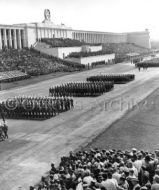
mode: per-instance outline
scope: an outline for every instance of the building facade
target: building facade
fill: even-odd
[[[82,57],[77,58],[71,57],[66,58],[65,60],[67,60],[73,62],[79,63],[84,65],[88,65],[89,63],[90,67],[93,63],[101,62],[105,62],[105,64],[112,64],[114,59],[115,59],[115,55],[114,53],[112,54],[98,55],[94,56]]]
[[[0,25],[0,49],[7,48],[9,48],[20,49],[24,47],[28,47],[28,48],[35,45],[37,41],[39,41],[43,38],[66,38],[75,39],[80,41],[84,41],[90,43],[133,43],[139,46],[147,48],[151,48],[150,41],[150,35],[148,30],[142,31],[143,32],[121,33],[113,33],[93,31],[73,30],[72,28],[68,27],[67,27],[63,24],[59,25],[55,25],[51,20],[50,10],[46,9],[45,8],[44,15],[45,20],[41,23],[18,24],[14,25]]]

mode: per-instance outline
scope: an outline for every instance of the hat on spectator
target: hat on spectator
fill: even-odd
[[[145,190],[149,189],[145,186],[144,186],[139,189],[141,190]]]
[[[139,180],[135,177],[130,178],[131,181],[139,182]]]
[[[83,183],[83,187],[88,187],[90,185],[84,181]]]
[[[146,155],[145,158],[146,161],[150,161],[151,159],[150,155]]]
[[[159,182],[159,175],[155,175],[154,178],[154,179],[158,184]]]
[[[158,167],[155,171],[156,174],[159,175],[159,169]]]
[[[134,152],[137,152],[137,149],[136,148],[132,148],[133,153]]]

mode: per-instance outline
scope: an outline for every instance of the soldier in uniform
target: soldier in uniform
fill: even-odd
[[[5,140],[7,138],[8,140],[8,127],[6,123],[4,121],[2,128],[4,135]]]
[[[0,124],[0,137],[3,141],[5,139],[3,131],[3,126],[4,125]]]

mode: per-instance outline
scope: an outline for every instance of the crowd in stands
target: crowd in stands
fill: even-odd
[[[104,52],[102,49],[101,51],[91,52],[73,52],[68,55],[68,57],[79,58],[83,57],[96,56],[101,55],[112,54],[113,52],[108,50],[104,50]]]
[[[50,118],[59,114],[59,113],[67,111],[73,108],[73,99],[69,98],[60,98],[42,97],[38,97],[29,96],[25,97],[17,97],[3,101],[0,103],[0,107],[1,113],[2,111],[1,117],[15,119],[28,119],[35,120],[33,119],[40,120],[48,119]]]
[[[100,45],[98,44],[94,44],[86,43],[86,42],[73,39],[67,38],[51,38],[53,39],[47,38],[43,38],[42,37],[41,42],[47,43],[46,44],[50,45],[51,48],[56,47],[73,47],[87,45]]]
[[[11,82],[21,80],[30,78],[30,75],[27,74],[18,70],[13,70],[15,71],[8,71],[0,72],[0,82]]]
[[[68,72],[73,71],[80,70],[84,68],[84,66],[80,64],[67,61],[51,56],[43,54],[33,49],[28,49],[14,50],[7,49],[9,50],[1,51],[0,54],[0,72],[16,70],[19,70],[33,76],[33,75],[37,75],[46,74],[54,72]]]
[[[110,75],[103,75],[91,76],[87,78],[87,81],[92,82],[97,82],[104,81],[102,82],[109,81],[110,81],[116,84],[120,84],[129,82],[135,79],[135,75],[133,74],[118,74],[114,75],[112,74]]]
[[[132,150],[119,150],[111,149],[107,150],[105,149],[101,150],[97,148],[87,150],[82,150],[74,153],[70,151],[69,156],[62,157],[58,167],[55,167],[54,163],[51,164],[51,166],[48,176],[42,177],[40,182],[34,187],[30,185],[30,190],[159,190],[159,151],[157,150],[153,153],[147,152],[149,151],[137,150],[136,148],[132,148]]]
[[[67,96],[74,97],[93,97],[102,95],[104,93],[109,91],[113,89],[114,85],[114,83],[112,82],[83,82],[79,83],[79,82],[77,83],[70,83],[64,84],[60,86],[56,86],[49,89],[49,96],[53,96],[54,97],[58,96],[59,97],[64,96],[69,97]]]
[[[5,79],[2,81],[8,82],[29,78],[29,76],[33,76],[47,74],[55,72],[68,72],[79,71],[85,69],[85,65],[65,60],[49,55],[40,52],[32,48],[30,49],[23,49],[19,50],[9,49],[5,49],[0,52],[0,80]],[[107,54],[114,52],[116,54],[115,61],[116,62],[124,61],[128,57],[126,54],[135,52],[143,55],[150,52],[148,49],[142,48],[137,46],[133,44],[119,43],[120,44],[114,43],[107,44],[103,44],[103,50],[95,52],[82,52],[78,53],[74,52],[69,55],[69,57],[83,57],[100,55]],[[58,46],[64,46],[64,47],[68,46],[83,45],[87,43],[71,39],[54,38],[52,39],[42,39],[42,41],[49,42],[53,45]],[[91,66],[93,67],[99,64],[104,64],[104,62],[98,62],[100,63],[95,63]],[[156,65],[151,64],[155,67]],[[98,45],[100,44],[95,44]],[[9,71],[14,71],[12,72]]]
[[[103,48],[103,50],[111,51],[115,53],[115,59],[116,63],[121,62],[125,60],[129,59],[128,53],[137,53],[142,56],[149,54],[151,54],[151,50],[150,50],[146,48],[141,47],[131,43],[104,43],[106,44],[102,44]]]

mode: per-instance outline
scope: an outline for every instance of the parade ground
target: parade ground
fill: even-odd
[[[100,74],[125,73],[135,74],[135,80],[126,84],[115,85],[114,90],[95,98],[74,98],[74,109],[47,120],[43,121],[15,120],[7,120],[9,128],[9,139],[0,143],[0,190],[27,190],[29,186],[37,183],[40,179],[50,168],[51,163],[58,163],[61,157],[68,154],[70,151],[74,151],[78,149],[92,147],[109,148],[128,149],[134,147],[141,149],[148,150],[158,149],[159,145],[158,139],[159,133],[159,98],[159,68],[151,68],[145,71],[139,71],[133,64],[127,63],[122,63],[111,66],[99,68],[56,78],[47,80],[34,84],[13,88],[9,90],[0,91],[0,99],[5,100],[9,98],[22,95],[39,96],[48,96],[49,87],[69,82],[81,81],[85,81],[88,76]]]

